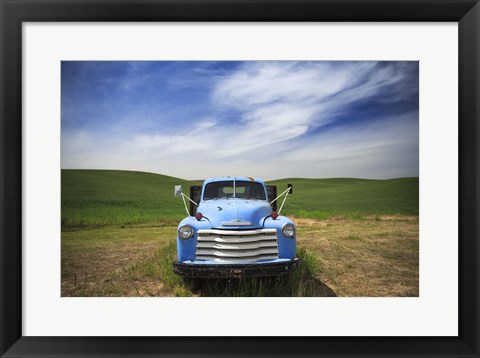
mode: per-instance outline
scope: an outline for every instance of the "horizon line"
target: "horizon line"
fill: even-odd
[[[261,179],[265,182],[277,181],[299,179],[308,179],[312,180],[321,179],[350,179],[373,180],[391,180],[398,179],[419,178],[419,176],[405,176],[403,177],[379,178],[351,177],[286,177],[275,179],[265,179],[257,177],[259,179]],[[69,170],[98,171],[116,171],[133,172],[151,174],[159,175],[178,179],[191,182],[204,181],[209,178],[219,177],[217,176],[213,176],[203,179],[187,179],[175,176],[165,174],[161,173],[144,171],[140,170],[122,169],[99,169],[71,168],[59,168],[62,170]],[[233,177],[249,177],[247,176],[230,176]],[[224,176],[228,178],[228,175]]]

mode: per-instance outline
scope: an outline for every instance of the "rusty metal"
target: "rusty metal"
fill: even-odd
[[[184,277],[197,278],[229,278],[252,277],[256,277],[279,276],[288,274],[293,271],[298,267],[299,259],[297,258],[290,261],[268,263],[242,264],[191,264],[175,262],[173,265],[173,272]]]

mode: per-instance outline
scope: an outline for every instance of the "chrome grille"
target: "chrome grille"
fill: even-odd
[[[197,235],[196,260],[204,260],[225,262],[252,261],[257,261],[263,259],[274,259],[278,258],[278,246],[277,233],[276,229],[240,230],[198,230]]]

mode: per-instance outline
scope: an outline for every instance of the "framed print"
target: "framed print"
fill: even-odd
[[[145,355],[234,356],[286,355],[478,356],[478,170],[479,4],[475,1],[349,1],[336,4],[324,1],[270,2],[235,1],[149,2],[43,1],[29,2],[2,0],[1,180],[1,356]]]

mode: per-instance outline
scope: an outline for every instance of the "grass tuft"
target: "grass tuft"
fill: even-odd
[[[225,297],[280,297],[323,296],[336,295],[332,291],[317,278],[321,271],[321,264],[314,254],[302,247],[298,250],[297,255],[300,261],[298,268],[288,275],[275,277],[253,278],[227,279],[220,280],[216,279],[211,279],[205,280],[204,286],[200,289],[200,295],[204,296]]]
[[[349,235],[351,236],[347,236],[343,238],[343,240],[352,241],[363,241],[363,239],[357,236]]]
[[[307,296],[335,296],[333,292],[317,278],[322,266],[313,253],[309,252],[304,248],[299,249],[297,256],[300,260],[299,267],[289,275],[276,277],[256,278],[221,279],[186,279],[173,273],[172,266],[176,258],[176,247],[174,243],[170,243],[157,251],[153,259],[148,262],[140,263],[130,268],[131,272],[130,277],[137,275],[143,277],[156,277],[162,280],[165,286],[177,296],[200,296],[223,297],[257,297],[288,296],[292,297]]]

